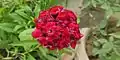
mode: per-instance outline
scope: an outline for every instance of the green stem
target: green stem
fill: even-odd
[[[32,49],[27,52],[23,53],[23,55],[28,54],[30,52],[31,52],[36,49],[40,47],[40,45],[37,45],[36,47]]]
[[[9,56],[9,51],[6,47],[7,55],[8,58]]]
[[[67,9],[68,4],[68,0],[65,0],[65,6]]]
[[[57,50],[57,60],[62,60],[60,59],[61,57],[61,56],[58,49]]]

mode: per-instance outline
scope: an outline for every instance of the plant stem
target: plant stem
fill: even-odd
[[[68,0],[65,0],[65,6],[67,9],[68,4]]]
[[[40,47],[40,45],[37,45],[36,47],[32,49],[27,52],[23,53],[23,55],[28,54],[30,52],[31,52],[36,49]]]
[[[9,56],[9,51],[6,47],[7,55],[8,58]]]

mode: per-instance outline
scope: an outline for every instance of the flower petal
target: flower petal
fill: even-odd
[[[78,42],[75,41],[71,42],[70,46],[75,49],[77,43]]]
[[[35,38],[37,38],[41,36],[41,31],[40,30],[36,28],[32,33],[32,36]]]

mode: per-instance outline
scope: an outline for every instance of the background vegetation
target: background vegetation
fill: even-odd
[[[120,0],[85,0],[85,9],[87,8],[89,10],[94,11],[101,12],[103,16],[103,17],[98,19],[102,20],[100,22],[100,24],[95,24],[95,27],[93,29],[92,34],[90,34],[89,38],[90,36],[90,38],[93,42],[93,56],[98,57],[96,58],[100,58],[97,60],[120,60],[120,16],[119,18],[120,14]],[[92,17],[92,19],[97,19],[97,17],[93,15],[91,15]],[[97,14],[99,18],[101,16],[98,12]]]

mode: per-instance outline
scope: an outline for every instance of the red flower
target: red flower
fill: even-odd
[[[55,6],[53,7],[49,10],[51,15],[58,15],[63,9],[63,7],[61,6]]]
[[[40,30],[36,28],[32,33],[32,36],[35,38],[37,38],[41,36],[41,31]]]
[[[32,33],[32,36],[37,39],[40,44],[45,47],[52,50],[57,49],[62,49],[68,47],[69,45],[73,48],[75,48],[77,42],[82,36],[82,35],[79,30],[79,25],[77,24],[77,20],[76,16],[72,11],[65,9],[61,6],[56,6],[49,9],[50,10],[41,11],[37,19],[36,17],[34,21],[35,22],[36,28]]]
[[[72,41],[70,44],[71,47],[74,48],[76,47],[77,41]]]

